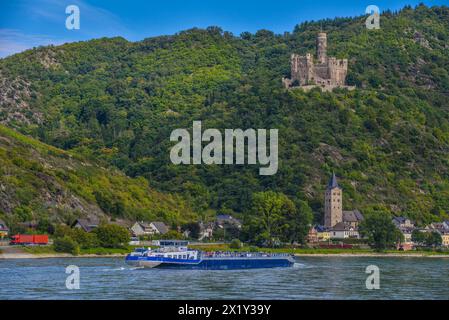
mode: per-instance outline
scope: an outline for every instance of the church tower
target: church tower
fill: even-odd
[[[333,174],[329,182],[325,192],[325,205],[324,226],[328,228],[334,227],[338,223],[343,221],[342,206],[342,190],[338,184],[335,174]]]

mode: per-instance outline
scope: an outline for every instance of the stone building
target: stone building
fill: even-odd
[[[339,59],[327,56],[327,34],[322,32],[318,34],[317,39],[316,53],[317,57],[316,62],[313,56],[308,52],[304,57],[293,53],[291,56],[291,79],[284,78],[283,83],[286,88],[301,87],[306,90],[319,86],[326,91],[330,91],[334,88],[339,87],[347,88],[351,90],[355,88],[355,87],[345,85],[345,81],[348,67],[348,59]]]
[[[325,192],[325,200],[324,209],[325,213],[324,218],[324,227],[329,229],[335,228],[352,231],[357,231],[359,224],[363,219],[362,213],[358,210],[351,210],[347,211],[343,210],[343,192],[342,188],[338,185],[337,177],[333,174],[329,182]]]
[[[324,226],[327,228],[335,227],[334,226],[343,221],[342,198],[342,190],[338,184],[335,174],[333,174],[329,182],[325,192],[325,203],[324,207],[325,211],[324,220]]]

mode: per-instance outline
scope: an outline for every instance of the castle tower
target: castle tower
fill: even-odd
[[[338,184],[335,174],[333,174],[328,184],[327,188],[325,192],[325,206],[324,227],[330,228],[334,226],[338,223],[343,221],[342,206],[342,190]]]
[[[317,43],[316,47],[317,51],[317,57],[318,61],[320,64],[324,64],[327,63],[327,34],[322,32],[320,33],[318,33],[317,39]]]

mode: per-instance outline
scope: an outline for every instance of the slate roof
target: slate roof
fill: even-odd
[[[334,172],[332,175],[332,176],[329,181],[327,188],[328,189],[340,188],[340,187],[338,183],[337,178]]]
[[[343,211],[343,221],[346,222],[359,222],[363,220],[364,218],[360,211],[356,209],[356,210],[347,211]]]
[[[321,225],[317,225],[316,227],[315,225],[315,228],[317,232],[325,232],[329,230],[325,227]]]
[[[408,218],[402,217],[395,217],[392,219],[398,223],[398,224],[402,224],[406,222],[404,221]]]
[[[87,232],[91,232],[94,229],[98,227],[99,223],[99,221],[98,220],[88,219],[78,219],[73,223],[72,227],[76,225],[77,224],[79,224],[82,229]]]
[[[330,229],[333,231],[348,231],[353,230],[357,230],[343,222],[340,222],[335,225],[335,226]]]
[[[156,221],[157,222],[151,222],[161,235],[162,234],[166,234],[169,230],[167,226],[166,227],[165,223]]]

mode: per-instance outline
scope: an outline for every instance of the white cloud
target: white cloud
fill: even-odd
[[[36,29],[39,30],[40,24],[46,23],[48,25],[55,26],[51,33],[53,35],[45,34],[32,34],[17,29],[9,28],[0,29],[0,58],[2,58],[37,46],[58,45],[68,42],[103,37],[122,36],[127,38],[132,37],[132,33],[122,24],[118,16],[103,8],[94,6],[82,0],[72,0],[67,2],[55,0],[42,0],[23,3],[22,11],[27,18],[30,19],[30,23],[36,24]],[[65,26],[65,21],[68,15],[65,12],[65,8],[69,5],[76,5],[80,8],[81,24],[80,30],[67,30]]]
[[[0,58],[1,58],[35,47],[49,45],[51,44],[58,45],[68,41],[61,39],[54,39],[46,35],[36,34],[25,34],[15,29],[0,29]]]
[[[69,5],[75,5],[79,7],[81,19],[81,28],[78,32],[84,37],[88,37],[119,36],[117,35],[125,36],[131,33],[122,23],[120,17],[106,9],[89,4],[85,1],[81,0],[72,0],[67,2],[63,2],[56,0],[45,0],[41,1],[35,2],[31,4],[27,4],[24,8],[33,19],[38,20],[42,19],[58,25],[61,29],[65,28],[65,20],[67,16],[64,9]]]

